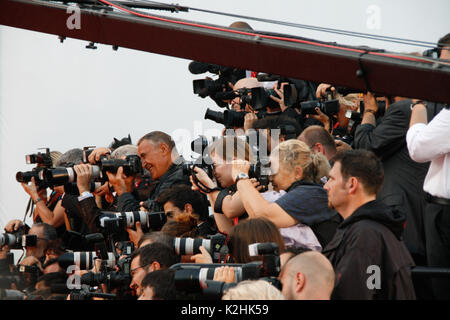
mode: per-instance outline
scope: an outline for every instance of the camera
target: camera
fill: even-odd
[[[40,179],[46,181],[47,185],[56,186],[64,185],[68,183],[76,183],[77,179],[76,171],[71,167],[58,167],[44,170],[40,172]],[[92,180],[99,179],[103,179],[102,172],[100,166],[94,165],[92,167]]]
[[[152,230],[156,231],[161,229],[163,225],[167,222],[167,217],[164,212],[154,212],[140,211],[122,212],[100,211],[100,215],[98,218],[98,223],[99,227],[103,229],[108,234],[112,234],[119,233],[127,228],[135,228],[136,222],[140,222],[143,230],[145,232]]]
[[[227,92],[232,90],[229,85],[229,82],[233,84],[240,79],[245,78],[246,74],[245,70],[241,70],[236,68],[228,67],[194,61],[189,64],[189,71],[193,74],[201,74],[207,72],[213,73],[219,75],[218,79],[214,80],[208,78],[204,79],[193,80],[193,92],[203,98],[209,97],[216,102],[219,107],[224,108],[228,107],[227,103],[223,102],[221,98],[216,96],[219,93]]]
[[[84,288],[80,290],[75,290],[71,291],[70,296],[70,300],[91,300],[95,297],[107,299],[114,299],[118,296],[115,294],[106,293],[94,292],[90,291],[90,288],[84,285],[85,288]]]
[[[47,168],[52,168],[52,160],[50,154],[50,148],[41,148],[46,150],[45,154],[40,152],[34,154],[30,154],[25,156],[26,162],[28,164],[36,164],[36,167],[29,171],[22,172],[20,171],[16,173],[16,181],[20,183],[27,183],[31,182],[32,178],[34,177],[36,185],[39,189],[43,189],[50,186],[44,180],[42,176],[42,172]]]
[[[220,267],[227,266],[234,268],[235,282],[240,282],[246,280],[251,280],[262,279],[270,282],[278,287],[282,287],[277,278],[280,271],[280,266],[279,249],[277,243],[257,243],[249,245],[249,252],[250,256],[262,256],[262,261],[256,261],[244,264],[222,264],[218,263],[208,264],[177,263],[169,268],[176,270],[175,275],[175,283],[177,290],[189,293],[201,293],[203,298],[206,293],[215,296],[221,296],[221,292],[216,291],[223,290],[226,286],[216,284],[207,291],[204,289],[205,285],[214,283],[209,281],[214,279],[215,269]]]
[[[80,194],[77,184],[74,182],[71,182],[64,184],[64,192],[67,194],[73,195],[75,196],[79,196]],[[91,181],[89,187],[89,192],[93,192],[103,184],[100,182]]]
[[[0,234],[0,247],[7,246],[11,249],[21,249],[24,247],[35,247],[37,244],[37,236],[35,235],[26,235],[24,234],[25,232],[24,228],[20,228],[19,230],[14,233],[6,233]]]
[[[256,163],[257,164],[251,164],[250,166],[249,173],[249,177],[251,178],[255,178],[260,184],[263,188],[260,192],[264,192],[268,190],[268,186],[270,182],[270,177],[271,173],[270,162],[269,158],[259,158]]]
[[[98,286],[102,284],[106,284],[109,289],[113,289],[129,285],[131,281],[131,277],[129,273],[120,272],[114,271],[109,272],[105,272],[97,273],[89,272],[81,276],[81,284],[85,284],[92,287]]]
[[[227,128],[242,127],[244,126],[245,116],[248,112],[231,110],[226,110],[222,112],[217,111],[213,111],[208,108],[205,114],[204,119],[211,120],[223,125]],[[265,113],[263,112],[256,113],[258,119],[264,118]]]
[[[206,238],[178,238],[178,237],[174,239],[174,248],[177,255],[194,255],[202,252],[198,249],[202,246],[210,253],[212,257],[214,262],[220,262],[228,258],[229,249],[225,244],[226,240],[226,236],[222,234],[218,233],[217,234],[209,236]]]
[[[128,155],[125,160],[121,159],[106,159],[101,161],[101,166],[104,176],[106,176],[106,172],[110,172],[115,174],[119,168],[119,167],[123,166],[123,173],[127,176],[131,176],[137,174],[142,174],[143,172],[142,164],[139,155]]]
[[[62,269],[66,269],[70,266],[75,265],[81,270],[88,270],[92,269],[95,265],[95,260],[101,258],[97,256],[97,252],[86,252],[73,252],[63,253],[58,259],[58,263]],[[113,252],[107,252],[108,259],[106,261],[106,266],[110,268],[114,268],[116,262],[116,258]]]

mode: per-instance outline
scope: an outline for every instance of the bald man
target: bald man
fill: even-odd
[[[316,251],[310,251],[296,255],[286,262],[280,274],[279,278],[282,284],[282,292],[287,300],[329,300],[334,286],[335,273],[331,264],[327,258],[322,254]]]

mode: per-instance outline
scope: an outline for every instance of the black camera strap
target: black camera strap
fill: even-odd
[[[214,212],[219,214],[223,214],[222,207],[223,201],[226,196],[230,194],[230,192],[228,188],[224,189],[222,189],[219,193],[216,199],[214,206]]]

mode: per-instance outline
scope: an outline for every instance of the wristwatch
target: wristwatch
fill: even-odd
[[[244,173],[243,174],[242,172],[238,174],[235,179],[235,183],[236,183],[240,180],[245,179],[249,179],[249,178],[248,174]]]
[[[33,202],[35,205],[40,201],[41,201],[43,200],[39,197],[35,200],[33,200]]]

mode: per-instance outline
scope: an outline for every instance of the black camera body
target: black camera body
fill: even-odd
[[[36,164],[36,167],[29,171],[22,172],[20,171],[16,173],[16,181],[20,183],[30,183],[33,177],[35,180],[36,186],[40,189],[44,189],[51,186],[44,180],[42,174],[46,168],[53,168],[52,160],[50,154],[50,148],[42,148],[46,150],[45,154],[40,152],[34,154],[30,154],[25,156],[26,162],[28,164]]]
[[[6,233],[0,234],[0,247],[7,246],[11,249],[21,249],[25,247],[35,247],[37,244],[37,235],[25,235],[25,228],[21,228],[13,233]]]

